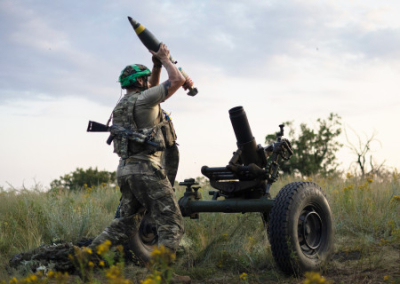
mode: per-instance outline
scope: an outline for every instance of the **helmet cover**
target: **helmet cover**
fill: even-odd
[[[137,80],[137,78],[141,77],[148,76],[152,73],[151,72],[146,66],[139,64],[134,64],[126,66],[123,70],[122,70],[118,80],[121,84],[121,88],[126,88],[134,85],[134,84]]]

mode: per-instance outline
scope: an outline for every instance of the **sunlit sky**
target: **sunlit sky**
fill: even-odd
[[[399,134],[398,129],[400,117],[399,75],[400,69],[400,2],[394,0],[384,1],[354,1],[350,0],[318,1],[305,0],[271,1],[189,1],[130,1],[126,0],[104,1],[88,1],[0,0],[0,7],[0,187],[29,188],[36,184],[48,187],[51,181],[78,168],[96,167],[100,170],[115,171],[118,163],[118,158],[106,143],[107,133],[86,133],[88,120],[105,123],[121,93],[117,79],[121,70],[128,64],[139,63],[151,66],[151,55],[137,38],[127,19],[129,15],[145,26],[169,47],[173,56],[192,78],[200,94],[189,98],[182,89],[162,105],[171,114],[178,136],[181,158],[178,180],[201,175],[201,166],[225,166],[236,149],[236,142],[229,118],[228,109],[239,105],[244,107],[257,143],[263,144],[265,135],[279,130],[278,125],[284,121],[292,121],[298,126],[301,122],[315,127],[317,118],[327,118],[331,112],[340,115],[352,141],[356,141],[354,131],[363,139],[375,133],[379,141],[373,144],[372,154],[378,164],[384,162],[389,169],[400,168]],[[344,146],[337,156],[343,170],[348,171],[356,157]],[[346,145],[346,139],[343,134],[339,139]],[[164,69],[161,81],[167,78]]]

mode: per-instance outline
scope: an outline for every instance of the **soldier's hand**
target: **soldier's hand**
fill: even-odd
[[[186,81],[185,82],[182,86],[184,89],[185,90],[189,89],[189,88],[193,87],[194,84],[190,77],[187,77]]]
[[[167,47],[164,43],[161,43],[160,46],[159,50],[156,52],[150,50],[150,54],[151,53],[156,57],[162,62],[166,60],[169,60],[170,53]]]
[[[162,65],[161,61],[154,55],[152,57],[153,65],[157,67],[161,67]]]

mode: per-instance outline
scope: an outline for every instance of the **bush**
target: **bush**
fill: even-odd
[[[97,167],[93,169],[91,168],[84,170],[82,168],[78,168],[73,172],[60,177],[60,179],[53,180],[50,184],[51,188],[66,188],[72,190],[79,190],[83,188],[89,187],[90,188],[104,184],[116,183],[116,172],[98,171]]]
[[[286,122],[285,125],[289,127],[289,134],[288,136],[293,148],[294,153],[290,160],[280,162],[280,167],[283,172],[288,174],[299,173],[304,176],[309,176],[317,174],[330,174],[335,172],[338,165],[336,161],[336,153],[343,145],[336,140],[341,133],[341,117],[336,114],[331,113],[327,119],[317,119],[317,123],[319,124],[319,129],[315,130],[310,128],[304,123],[300,124],[300,131],[299,135],[296,135],[292,122]],[[276,141],[276,134],[268,134],[265,139],[266,143],[269,144]]]

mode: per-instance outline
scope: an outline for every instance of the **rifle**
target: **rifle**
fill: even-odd
[[[132,140],[138,143],[145,144],[147,144],[153,147],[158,148],[160,147],[157,143],[150,141],[148,136],[144,134],[124,128],[124,127],[116,125],[113,125],[110,127],[106,125],[93,121],[89,121],[88,125],[87,132],[110,132],[110,136],[108,138],[106,142],[109,146],[113,140],[117,135],[120,136],[126,137],[127,139]]]

